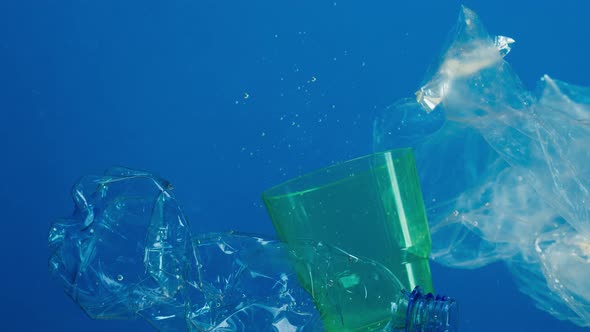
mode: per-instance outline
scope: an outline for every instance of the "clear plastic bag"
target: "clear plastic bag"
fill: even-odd
[[[476,268],[498,260],[507,262],[522,290],[533,298],[538,306],[560,319],[566,319],[582,326],[590,326],[590,195],[590,150],[586,147],[590,139],[590,89],[561,82],[545,76],[541,79],[536,93],[528,92],[504,58],[514,40],[501,36],[493,38],[486,32],[474,11],[463,8],[451,41],[443,53],[438,69],[416,93],[416,99],[404,99],[395,103],[375,119],[374,141],[376,150],[381,150],[406,145],[415,149],[433,240],[433,259],[450,266]]]

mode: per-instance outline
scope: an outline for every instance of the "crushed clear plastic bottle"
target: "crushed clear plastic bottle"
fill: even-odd
[[[120,168],[108,170],[105,176],[85,176],[72,188],[76,209],[72,217],[56,221],[50,229],[49,244],[51,249],[50,270],[62,283],[66,292],[92,319],[118,319],[143,318],[159,331],[323,331],[389,331],[394,328],[409,331],[456,331],[456,304],[452,299],[424,294],[418,288],[411,292],[402,289],[400,281],[386,268],[377,262],[350,254],[342,249],[322,243],[300,242],[301,250],[288,249],[282,242],[257,236],[237,233],[216,233],[192,235],[187,221],[174,197],[170,183],[149,173]],[[347,310],[357,305],[360,300],[374,305],[375,313],[371,320],[355,321],[355,316]],[[309,280],[301,280],[295,272],[295,266],[308,271]],[[312,282],[315,288],[309,295],[299,282]],[[322,315],[330,315],[333,319],[330,326],[324,326],[326,321]],[[328,297],[328,301],[319,301],[320,297]]]

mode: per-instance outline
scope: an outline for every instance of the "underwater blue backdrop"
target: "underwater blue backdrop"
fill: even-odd
[[[259,197],[263,190],[282,181],[326,165],[372,152],[372,120],[375,112],[416,90],[430,65],[434,63],[459,12],[459,1],[241,1],[185,0],[155,1],[20,0],[0,2],[0,170],[4,180],[0,192],[2,215],[0,314],[4,331],[151,331],[144,321],[92,321],[67,297],[47,272],[47,233],[52,220],[69,215],[73,207],[68,190],[80,175],[101,173],[110,166],[119,165],[154,172],[171,181],[195,232],[234,229],[265,234],[275,233]],[[590,57],[588,13],[590,4],[582,1],[473,1],[462,2],[477,12],[490,31],[517,39],[508,60],[530,89],[543,74],[579,85],[590,85],[587,61]],[[535,308],[532,301],[518,291],[502,263],[471,271],[446,268],[432,263],[436,291],[454,296],[460,303],[461,331],[581,331],[585,329],[560,321]]]

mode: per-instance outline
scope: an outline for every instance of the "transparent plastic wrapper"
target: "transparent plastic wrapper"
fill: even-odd
[[[530,296],[538,307],[561,319],[569,320],[581,326],[590,326],[590,186],[590,150],[586,147],[590,139],[590,89],[569,84],[543,76],[535,93],[529,92],[504,59],[514,40],[508,37],[488,35],[475,13],[467,8],[462,8],[458,23],[436,69],[412,98],[402,99],[383,111],[375,120],[374,143],[378,151],[407,145],[414,148],[433,240],[432,258],[446,265],[467,268],[476,268],[499,260],[507,263],[522,291]]]

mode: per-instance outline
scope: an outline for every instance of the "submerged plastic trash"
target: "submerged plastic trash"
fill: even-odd
[[[77,207],[71,219],[59,220],[52,225],[49,238],[51,252],[50,270],[62,283],[66,292],[92,319],[123,319],[144,318],[159,331],[249,331],[253,330],[270,331],[275,327],[281,331],[316,331],[317,315],[311,298],[298,284],[288,264],[287,253],[280,242],[245,236],[226,234],[208,234],[192,236],[187,222],[168,182],[149,173],[120,168],[107,170],[104,176],[85,176],[71,190]]]
[[[49,265],[50,270],[62,283],[67,294],[93,319],[120,319],[144,317],[153,325],[164,331],[181,330],[186,327],[184,316],[187,286],[193,263],[190,229],[179,207],[171,193],[172,186],[166,181],[148,173],[121,168],[107,170],[104,176],[85,176],[72,189],[75,206],[74,214],[69,218],[56,221],[50,228],[49,243],[51,253]]]
[[[590,206],[590,150],[586,147],[590,139],[590,88],[578,87],[543,76],[536,94],[530,93],[503,58],[513,40],[507,37],[490,37],[473,11],[463,7],[452,41],[445,50],[438,69],[418,91],[415,99],[402,99],[381,113],[375,121],[374,144],[377,151],[402,146],[414,147],[433,240],[433,259],[449,266],[475,268],[500,260],[507,262],[522,291],[530,296],[538,307],[561,319],[569,320],[581,326],[590,326]]]
[[[265,205],[280,239],[288,244],[303,239],[326,242],[344,249],[352,254],[371,258],[386,266],[402,283],[405,289],[412,289],[419,286],[427,292],[433,292],[431,273],[428,259],[431,248],[431,240],[420,186],[417,174],[413,152],[409,149],[398,149],[377,153],[329,166],[287,181],[265,191],[262,196]],[[363,308],[357,308],[357,313],[362,316]]]
[[[282,242],[236,233],[191,235],[189,226],[172,192],[172,186],[166,181],[147,173],[121,168],[110,169],[104,176],[86,176],[72,188],[76,209],[71,218],[59,220],[52,225],[49,236],[51,255],[49,269],[62,283],[66,292],[93,319],[123,319],[144,318],[159,331],[323,331],[321,317],[314,305],[314,299],[321,312],[341,313],[329,330],[351,318],[344,314],[360,302],[370,303],[379,322],[372,330],[390,331],[394,326],[409,331],[456,331],[456,306],[452,299],[423,294],[420,289],[406,290],[392,273],[378,262],[349,254],[343,250],[325,243],[305,241],[299,242],[297,250],[289,250]],[[294,267],[309,277],[315,288],[311,295],[300,286]]]
[[[432,281],[428,259],[431,247],[430,236],[413,154],[410,149],[398,149],[373,154],[330,166],[287,181],[264,192],[262,197],[280,239],[292,246],[302,239],[326,242],[347,250],[351,255],[368,257],[386,266],[401,282],[400,288],[411,290],[420,285],[426,292],[433,292]],[[370,324],[377,325],[389,319],[388,310],[377,310],[382,304],[392,302],[385,294],[380,298],[372,297],[347,302],[347,306],[337,312],[322,312],[326,325],[335,331],[361,331],[360,326],[370,331]],[[313,292],[315,282],[307,281],[302,283],[308,291]],[[299,271],[300,279],[306,280],[307,270]],[[341,323],[340,315],[346,318]]]

